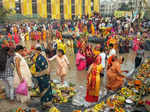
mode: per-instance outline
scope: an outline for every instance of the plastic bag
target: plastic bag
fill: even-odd
[[[26,96],[28,95],[28,89],[26,81],[23,81],[23,83],[22,81],[16,89],[16,94],[18,94]]]

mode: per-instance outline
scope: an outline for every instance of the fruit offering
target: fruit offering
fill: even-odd
[[[53,107],[50,109],[49,110],[48,112],[61,112],[55,107]]]

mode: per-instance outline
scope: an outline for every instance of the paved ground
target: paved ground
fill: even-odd
[[[86,79],[87,75],[86,71],[79,72],[76,70],[75,61],[75,57],[73,56],[69,56],[69,60],[71,64],[71,69],[68,73],[68,74],[65,79],[67,82],[71,82],[75,84],[76,84],[76,85],[77,90],[80,86],[84,86],[82,87],[86,88]],[[5,100],[1,100],[0,103],[0,112],[8,112],[14,108],[19,107],[26,107],[26,105],[24,104],[16,103],[18,102],[10,103],[9,101]],[[134,63],[135,53],[131,50],[129,54],[120,54],[125,57],[125,61],[123,65],[122,64],[122,69],[126,70],[130,70],[129,71],[133,69],[134,65]],[[55,74],[56,68],[56,64],[55,62],[56,61],[52,62],[51,71],[52,72],[51,75],[51,79],[56,79],[60,80],[59,79]],[[150,56],[150,52],[146,52],[148,51],[145,52],[146,56]],[[3,86],[2,81],[0,81],[0,86]],[[28,46],[30,46],[30,42],[25,44]],[[102,83],[101,85],[103,85]]]

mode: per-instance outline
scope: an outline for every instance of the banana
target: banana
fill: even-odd
[[[49,111],[50,112],[60,112],[56,107],[52,107]]]

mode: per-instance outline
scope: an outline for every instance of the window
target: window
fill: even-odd
[[[21,0],[17,1],[19,2],[16,2],[16,13],[20,13],[21,15]]]
[[[62,20],[64,17],[64,7],[63,2],[65,1],[61,0],[60,1],[60,10]]]
[[[71,3],[72,7],[71,5],[72,9],[71,7],[72,11],[72,18],[76,17],[75,16],[75,0],[71,0]]]
[[[51,18],[51,0],[47,0],[47,8],[48,18]]]
[[[85,6],[84,3],[85,5],[85,0],[82,0],[82,11],[84,16],[85,14]]]
[[[32,10],[33,14],[37,14],[37,4],[36,0],[32,0]]]

